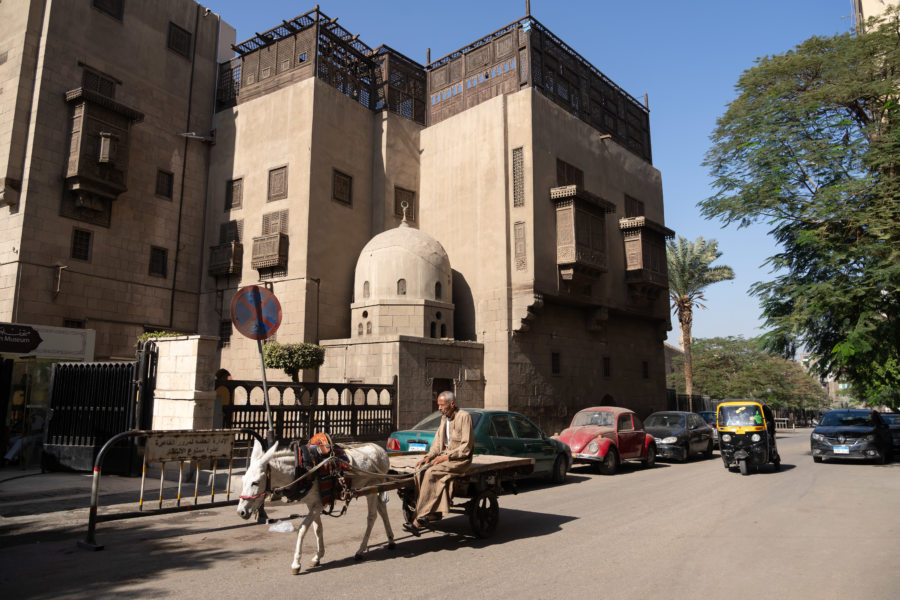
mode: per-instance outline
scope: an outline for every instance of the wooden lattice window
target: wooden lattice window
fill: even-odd
[[[263,214],[262,231],[262,235],[266,235],[278,233],[288,234],[288,210],[284,210]]]
[[[513,192],[514,206],[524,206],[525,197],[524,180],[524,152],[522,147],[513,149],[512,153],[513,187]]]
[[[108,76],[102,74],[92,69],[85,67],[82,72],[82,89],[93,91],[109,98],[115,98],[116,80]]]
[[[582,170],[560,159],[557,159],[557,186],[575,185],[581,188],[584,188],[584,175]]]
[[[123,21],[124,7],[124,0],[93,0],[93,7],[106,14],[120,21]]]
[[[352,176],[348,175],[337,170],[333,170],[333,190],[332,199],[343,204],[352,205]]]
[[[168,48],[185,58],[190,58],[191,50],[191,33],[170,21],[168,32]]]
[[[231,180],[226,183],[225,198],[225,206],[224,210],[227,211],[234,209],[238,209],[242,207],[242,200],[243,182],[241,178]]]
[[[167,277],[167,249],[159,247],[151,247],[149,267],[149,271],[150,276]]]
[[[268,192],[267,201],[273,201],[287,198],[288,190],[287,169],[286,165],[269,171],[268,184]]]
[[[284,266],[279,266],[267,267],[258,269],[259,279],[264,280],[284,278],[288,276],[288,269],[286,265]]]
[[[243,235],[243,220],[231,220],[227,222],[220,224],[219,239],[219,244],[225,244],[233,242],[241,243]]]
[[[627,195],[625,197],[625,217],[629,218],[645,216],[645,208],[643,202]]]
[[[155,195],[171,200],[173,197],[174,174],[160,169],[157,173]]]
[[[409,221],[416,221],[416,195],[414,191],[409,190],[395,186],[395,193],[394,212],[396,216],[400,217],[404,216],[403,203],[407,202],[406,219]]]
[[[92,232],[86,230],[74,229],[72,239],[71,258],[90,262],[91,257],[92,237]]]

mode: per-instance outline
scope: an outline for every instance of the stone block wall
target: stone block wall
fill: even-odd
[[[218,363],[216,354],[218,339],[214,337],[193,335],[168,338],[158,338],[154,340],[158,348],[157,378],[154,399],[153,429],[173,430],[213,429],[216,394],[213,387]]]

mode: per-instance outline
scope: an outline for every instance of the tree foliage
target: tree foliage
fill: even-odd
[[[698,338],[693,344],[693,369],[695,392],[718,399],[731,398],[755,398],[763,400],[775,407],[813,409],[825,406],[828,402],[828,397],[816,378],[807,373],[800,364],[768,352],[759,338],[748,340],[741,337]],[[679,390],[684,382],[682,373],[669,374],[669,385]],[[685,358],[679,356],[673,359],[673,366],[679,366]]]
[[[900,182],[900,31],[897,9],[890,9],[883,20],[871,21],[866,34],[811,38],[783,55],[763,57],[740,77],[736,87],[738,95],[718,121],[705,162],[714,178],[716,194],[700,203],[702,214],[729,224],[767,223],[781,251],[767,260],[775,279],[755,284],[751,292],[759,297],[768,329],[765,346],[790,357],[802,346],[815,355],[822,374],[831,374],[850,382],[861,396],[871,403],[890,403],[900,397]]]
[[[325,348],[315,344],[305,343],[281,344],[277,342],[269,342],[263,346],[263,357],[264,365],[268,368],[275,368],[282,369],[295,382],[299,381],[299,374],[300,370],[317,368],[324,363]]]
[[[713,283],[734,278],[733,270],[727,266],[709,266],[722,255],[718,250],[718,242],[714,240],[707,241],[700,237],[692,242],[679,235],[677,241],[668,241],[667,246],[667,261],[670,299],[682,333],[681,337],[684,354],[684,372],[686,392],[690,398],[693,392],[691,351],[693,311],[694,307],[706,308],[700,301],[705,299],[702,291]]]

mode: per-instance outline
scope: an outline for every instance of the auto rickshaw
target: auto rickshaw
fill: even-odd
[[[758,466],[772,462],[776,471],[780,470],[780,457],[777,451],[774,414],[768,406],[754,400],[736,400],[719,403],[717,410],[717,426],[721,457],[726,468],[730,469],[737,465],[742,475],[748,475],[750,466]]]

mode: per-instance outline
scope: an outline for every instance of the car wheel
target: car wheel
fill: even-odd
[[[611,475],[615,474],[618,465],[618,461],[615,449],[610,448],[607,453],[603,461],[599,465],[599,470],[601,474],[607,475]]]
[[[642,466],[645,468],[650,468],[655,465],[656,453],[656,449],[654,444],[650,444],[647,450],[647,454],[646,458],[642,462]]]
[[[776,472],[780,471],[781,467],[780,458],[773,461],[774,469]]]
[[[710,440],[707,447],[706,451],[704,453],[704,457],[708,459],[713,457],[713,444],[712,440]]]
[[[745,476],[749,475],[749,467],[746,460],[740,460],[739,463],[739,468],[741,475]]]
[[[876,459],[876,463],[880,465],[885,465],[887,462],[887,453],[883,451],[880,454],[880,458]]]
[[[684,456],[681,462],[684,463],[688,462],[688,461],[690,457],[690,442],[688,441],[685,446],[684,449]]]
[[[554,484],[561,484],[565,482],[567,473],[567,462],[564,455],[560,454],[557,457],[554,463],[551,480]]]
[[[819,456],[814,456],[813,459],[815,463],[819,463],[823,462],[823,458]]]

